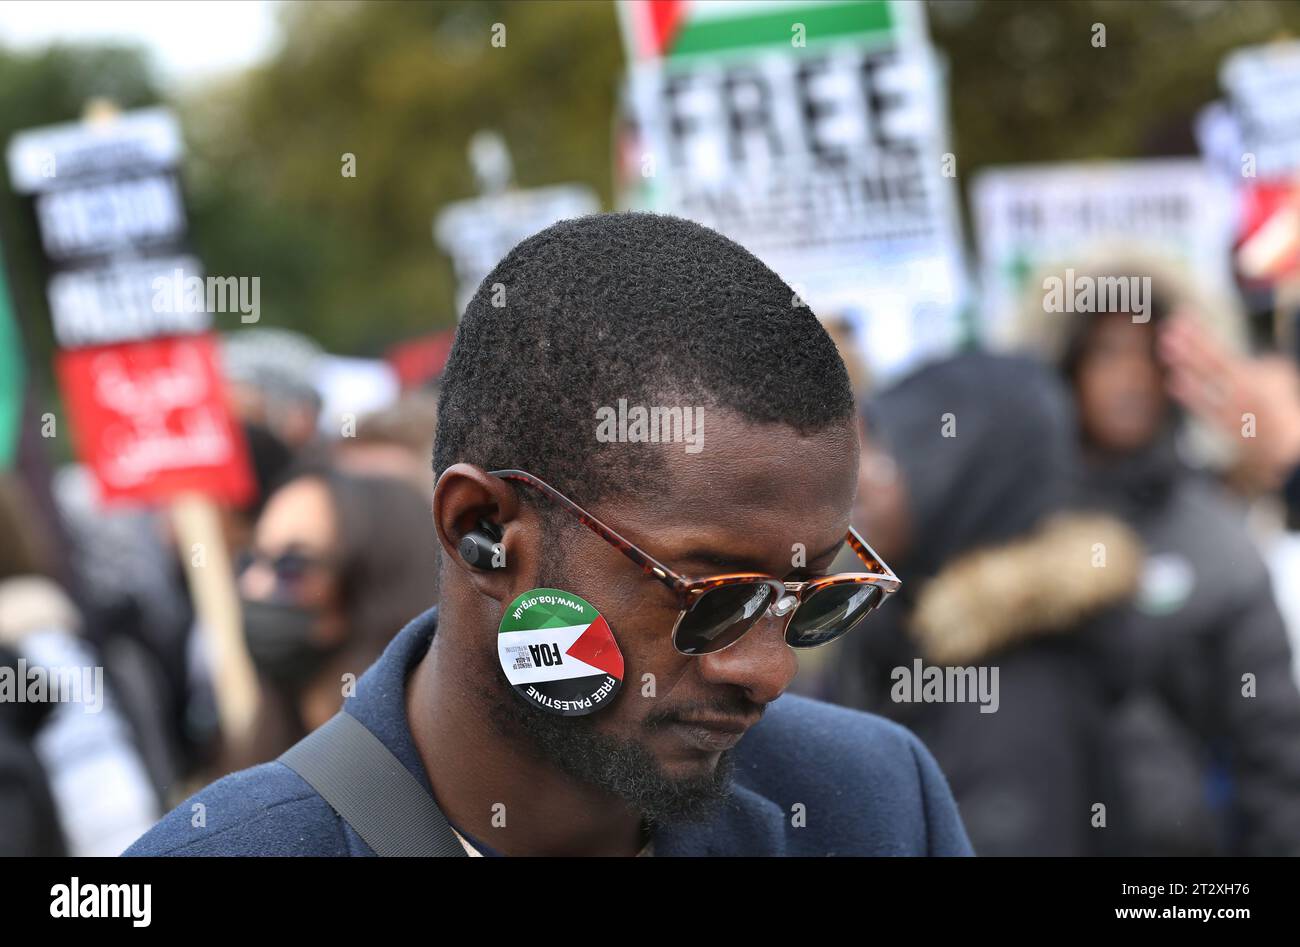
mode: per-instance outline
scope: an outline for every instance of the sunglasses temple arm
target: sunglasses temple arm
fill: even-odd
[[[869,567],[873,571],[897,580],[897,576],[892,569],[857,532],[854,528],[850,527],[847,538],[850,544],[858,555]]]
[[[660,580],[677,594],[684,607],[687,598],[685,578],[676,573],[605,524],[592,514],[537,477],[522,470],[496,470],[488,473],[499,478],[524,484],[538,491],[575,517],[585,526],[609,544],[616,548],[640,567],[644,573]]]

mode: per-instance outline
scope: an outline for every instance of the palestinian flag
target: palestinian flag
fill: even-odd
[[[812,43],[841,39],[868,40],[889,35],[903,27],[904,12],[894,0],[621,0],[618,9],[628,54],[632,61],[711,55],[736,51],[768,49],[790,51],[793,26],[798,24]]]
[[[498,633],[498,653],[502,670],[518,695],[540,709],[565,716],[584,716],[607,705],[620,690],[624,673],[624,660],[608,624],[591,604],[571,593],[555,589],[534,589],[516,598],[505,611]]]

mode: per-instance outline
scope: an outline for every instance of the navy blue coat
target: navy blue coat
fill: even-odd
[[[972,850],[946,782],[930,754],[912,733],[879,717],[786,694],[774,703],[737,746],[733,794],[708,822],[659,828],[654,837],[654,855],[970,855]],[[374,855],[371,849],[301,777],[277,760],[226,776],[179,805],[124,853],[129,856],[170,855]],[[409,623],[362,678],[344,708],[372,730],[431,793],[431,787],[406,722],[404,695],[407,671],[424,655],[436,626],[436,608]],[[795,827],[793,806],[802,803],[805,825]]]

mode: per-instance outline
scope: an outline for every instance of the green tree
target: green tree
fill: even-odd
[[[1214,0],[1154,0],[1139,3],[1114,0],[1074,0],[1070,2],[933,0],[927,5],[932,38],[945,54],[950,70],[948,86],[955,152],[962,182],[983,165],[1195,154],[1194,122],[1198,110],[1221,94],[1217,73],[1223,57],[1234,48],[1263,42],[1300,31],[1300,4]],[[1095,23],[1105,26],[1105,47],[1094,46]]]
[[[621,49],[610,3],[375,3],[292,4],[284,9],[285,46],[271,62],[222,89],[208,90],[184,110],[191,146],[189,185],[195,233],[206,267],[213,273],[261,276],[263,321],[309,332],[336,351],[375,353],[395,340],[455,324],[452,268],[433,242],[432,219],[440,207],[477,191],[465,148],[475,131],[494,128],[505,136],[520,187],[575,181],[589,184],[608,200],[611,176],[611,121],[621,73]],[[342,176],[344,154],[355,155],[356,178]],[[492,43],[495,23],[504,25],[504,47]]]

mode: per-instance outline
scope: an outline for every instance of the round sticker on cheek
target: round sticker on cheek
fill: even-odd
[[[620,690],[624,674],[624,659],[608,624],[591,604],[570,592],[541,587],[521,594],[506,608],[498,631],[498,656],[503,672],[517,694],[537,709],[563,716],[586,716],[610,704]]]

